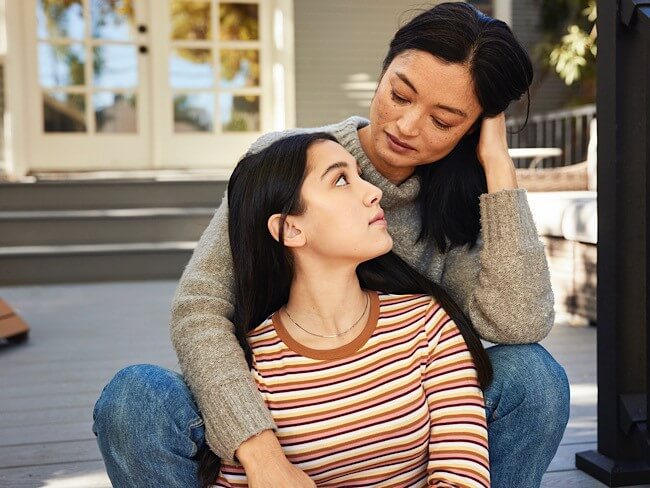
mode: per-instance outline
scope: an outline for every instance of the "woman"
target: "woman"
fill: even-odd
[[[559,444],[568,418],[568,382],[562,369],[537,342],[547,335],[553,322],[553,301],[546,261],[523,190],[517,189],[512,160],[508,157],[503,110],[527,91],[533,75],[530,60],[505,23],[489,18],[463,2],[437,5],[414,18],[396,33],[383,64],[383,72],[370,108],[370,121],[355,117],[318,130],[330,133],[357,159],[366,180],[383,190],[383,205],[397,254],[430,279],[441,284],[459,304],[483,339],[502,344],[487,349],[494,369],[494,382],[485,393],[493,487],[537,487]],[[288,461],[273,433],[275,425],[250,376],[244,356],[232,329],[233,275],[227,223],[227,206],[224,202],[202,237],[180,281],[172,309],[171,333],[185,381],[169,371],[150,366],[127,368],[116,375],[97,403],[95,429],[110,475],[127,486],[137,480],[140,486],[187,486],[196,480],[196,451],[206,442],[224,461],[236,458],[245,466],[250,487],[280,486],[293,487],[314,486],[307,476]],[[250,151],[258,151],[286,133],[263,136]],[[164,461],[164,469],[140,455],[143,450]],[[127,425],[132,435],[115,437]]]
[[[468,321],[447,294],[391,253],[392,243],[380,205],[382,191],[362,179],[355,159],[328,134],[298,134],[278,141],[259,153],[246,156],[235,169],[228,186],[229,230],[235,276],[234,316],[237,334],[259,389],[278,427],[277,435],[291,462],[305,471],[318,486],[435,486],[489,487],[489,468],[484,404],[479,383],[489,385],[491,371],[487,355]],[[204,486],[248,487],[245,470],[233,462],[224,462],[218,475],[205,459],[201,464]]]

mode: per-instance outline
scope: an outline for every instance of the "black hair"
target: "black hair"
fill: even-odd
[[[312,144],[325,140],[336,141],[334,137],[325,133],[303,133],[278,140],[262,151],[244,156],[235,169],[228,184],[228,200],[229,210],[228,227],[235,281],[234,315],[235,333],[250,366],[252,362],[252,352],[246,335],[288,301],[290,288],[294,275],[294,265],[291,252],[283,245],[283,235],[276,241],[269,232],[267,222],[272,214],[297,215],[305,211],[300,192],[307,170],[307,151]],[[450,296],[437,284],[420,274],[394,253],[390,252],[357,266],[357,275],[362,288],[396,294],[422,293],[434,297],[456,324],[464,338],[476,366],[481,387],[485,388],[491,383],[492,371],[489,359],[469,320]],[[200,476],[204,487],[214,482],[219,470],[219,459],[205,446],[199,454]]]
[[[529,90],[533,77],[532,63],[524,47],[519,43],[506,23],[488,16],[463,1],[440,4],[422,12],[397,31],[382,65],[382,77],[396,56],[411,50],[424,51],[445,62],[466,65],[472,78],[476,96],[482,108],[482,117],[493,117],[504,111],[510,103],[528,94],[528,112],[530,103]],[[475,246],[480,232],[479,196],[488,191],[485,174],[476,154],[481,117],[476,124],[448,155],[432,164],[418,166],[415,173],[420,178],[421,188],[417,198],[422,220],[420,239],[433,241],[443,253],[457,245]]]

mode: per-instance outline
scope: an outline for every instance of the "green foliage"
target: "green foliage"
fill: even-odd
[[[69,15],[79,15],[82,21],[83,4],[82,0],[38,0],[45,18],[48,32],[57,37],[69,37],[68,27]],[[118,23],[122,17],[129,18],[133,23],[134,15],[133,0],[102,0],[103,2],[94,4],[97,9],[94,13],[93,22],[94,34],[97,29],[105,26],[110,21]],[[69,69],[70,83],[74,85],[81,85],[85,84],[84,56],[73,50],[69,44],[51,44],[56,60],[62,60]],[[95,75],[102,74],[106,64],[102,47],[94,47],[93,52],[92,64]]]
[[[189,1],[174,0],[171,4],[172,32],[172,39],[208,40],[212,38],[211,20],[212,10],[209,2]],[[224,41],[246,41],[259,39],[258,12],[258,5],[254,4],[223,3],[219,7],[219,38]],[[242,63],[247,63],[249,76],[248,85],[255,86],[259,85],[260,70],[259,57],[259,51],[255,50],[229,49],[223,49],[218,53],[221,63],[221,77],[226,80],[232,80],[240,71]],[[194,63],[201,64],[212,63],[213,55],[211,49],[183,48],[178,48],[177,53],[180,57]]]
[[[248,130],[248,122],[243,116],[239,115],[234,115],[231,121],[223,126],[223,130],[229,132],[239,132]]]
[[[567,85],[571,85],[580,79],[589,83],[595,80],[595,66],[597,51],[596,40],[597,36],[595,24],[597,16],[596,0],[541,0],[541,26],[544,33],[544,40],[536,47],[537,54],[545,64],[557,74]]]

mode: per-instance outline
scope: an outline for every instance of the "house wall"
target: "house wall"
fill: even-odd
[[[294,2],[296,89],[296,125],[304,127],[317,126],[338,121],[353,115],[367,116],[369,103],[372,96],[382,60],[386,53],[390,39],[400,25],[399,18],[401,13],[418,5],[412,0],[323,0],[298,0]]]
[[[414,9],[433,4],[406,0],[356,0],[352,2],[344,0],[298,0],[294,2],[296,92],[296,125],[304,127],[317,126],[341,120],[352,115],[367,116],[369,104],[382,61],[391,38],[396,29],[410,18],[408,10],[414,15]],[[518,38],[530,52],[541,37],[537,27],[539,17],[537,0],[517,0],[511,2],[513,31]],[[550,74],[533,93],[531,112],[541,112],[561,108],[572,92],[560,79]],[[512,112],[516,114],[523,107],[515,105]],[[536,67],[535,72],[536,79],[540,78],[541,70]]]
[[[512,4],[512,15],[513,23],[511,27],[516,36],[528,51],[533,59],[535,67],[535,76],[531,93],[531,113],[539,113],[564,108],[566,103],[576,91],[576,87],[567,87],[561,79],[553,73],[548,73],[545,77],[541,65],[535,56],[535,45],[541,40],[542,36],[539,26],[540,19],[539,6],[539,0],[514,0]],[[514,108],[522,109],[520,105]]]

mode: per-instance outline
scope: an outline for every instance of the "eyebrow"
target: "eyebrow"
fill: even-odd
[[[445,105],[440,104],[436,104],[436,107],[447,111],[465,118],[467,118],[467,114],[463,111],[459,109]]]
[[[417,90],[412,83],[405,74],[404,74],[400,72],[396,72],[396,76],[400,78],[409,88],[415,92],[415,94],[419,94]]]
[[[347,162],[339,161],[341,162],[336,162],[332,164],[325,170],[321,176],[320,180],[324,179],[327,174],[332,171],[341,168],[349,168],[349,164]],[[359,168],[359,166],[357,163],[357,168]]]
[[[436,104],[435,107],[439,108],[460,116],[467,118],[467,114],[463,111],[457,108],[456,108],[441,104]],[[400,72],[396,72],[396,76],[402,80],[416,95],[418,92],[412,83],[406,75]]]

